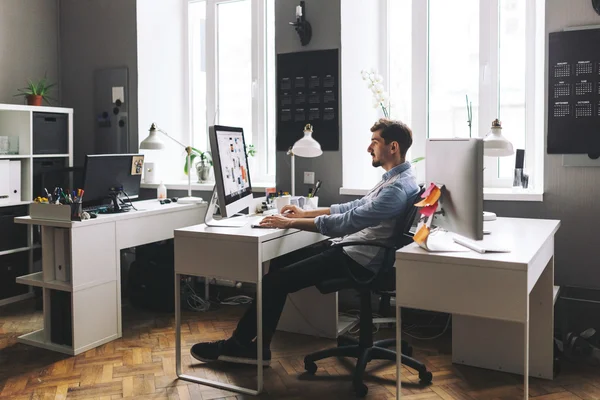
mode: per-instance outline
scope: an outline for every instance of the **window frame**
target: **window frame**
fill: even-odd
[[[252,79],[249,83],[252,87],[252,142],[257,150],[255,168],[252,178],[253,182],[275,182],[275,176],[274,171],[268,171],[268,163],[269,151],[274,158],[274,146],[268,146],[268,124],[267,111],[268,104],[267,71],[268,34],[275,34],[268,32],[267,24],[269,16],[266,12],[274,10],[268,8],[268,3],[274,0],[243,0],[251,3],[252,37]],[[218,99],[219,88],[218,65],[218,5],[242,0],[188,0],[188,4],[205,1],[206,5],[205,39],[206,59],[206,116],[207,126],[219,124]],[[195,143],[192,128],[189,135],[193,146],[203,149],[209,149],[210,146],[207,133],[202,143]],[[193,82],[193,70],[190,65],[189,80]],[[190,125],[193,129],[193,113],[190,112]],[[194,104],[190,101],[190,111]],[[188,29],[188,41],[190,32]]]
[[[544,0],[526,0],[526,12],[525,125],[526,142],[525,165],[531,177],[528,191],[539,193],[543,193],[544,151],[544,129],[545,123],[544,108],[545,86],[545,7]],[[411,129],[415,132],[413,145],[407,158],[425,155],[426,140],[429,134],[428,120],[429,108],[429,1],[411,0],[412,35],[411,44],[412,90],[410,94],[411,106]],[[499,95],[499,58],[500,54],[499,39],[500,0],[480,0],[479,47],[480,51],[479,66],[479,110],[477,131],[479,137],[483,137],[490,131],[491,123],[497,117],[500,102]],[[499,178],[499,157],[484,157],[485,170],[484,177],[484,188],[496,191],[501,190],[512,191],[512,179]],[[390,65],[389,40],[379,42],[380,49],[387,57],[386,66]],[[389,35],[389,18],[382,18],[380,26],[386,39]],[[425,161],[415,164],[417,177],[425,177]],[[342,188],[340,194],[355,194],[363,191],[350,188]],[[390,90],[390,79],[385,79],[386,90]],[[386,0],[388,10],[392,0]]]

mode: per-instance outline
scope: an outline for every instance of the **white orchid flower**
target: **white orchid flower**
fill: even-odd
[[[375,82],[378,83],[382,83],[383,81],[383,77],[379,74],[378,73],[375,77]]]

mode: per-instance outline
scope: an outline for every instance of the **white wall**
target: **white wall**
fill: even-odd
[[[343,109],[341,126],[343,134],[342,149],[342,179],[344,188],[363,189],[369,189],[380,179],[383,172],[381,168],[374,169],[371,164],[371,159],[366,150],[370,142],[370,129],[375,121],[383,115],[380,108],[374,109],[373,104],[373,95],[366,82],[361,79],[360,70],[374,68],[379,74],[385,74],[385,67],[381,61],[382,53],[377,45],[380,41],[379,32],[381,9],[381,2],[372,3],[366,8],[363,0],[343,0],[341,6],[341,104]]]
[[[27,79],[38,80],[46,73],[51,82],[58,82],[58,27],[57,0],[0,0],[0,103],[25,104],[23,97],[14,97],[18,88],[24,87],[27,83]],[[59,96],[58,86],[49,94],[58,100]]]
[[[144,0],[137,2],[137,49],[138,81],[138,121],[140,142],[147,136],[149,127],[154,123],[174,138],[188,145],[189,120],[188,101],[187,21],[187,0]],[[167,171],[172,173],[179,172],[183,180],[183,167],[185,160],[182,147],[163,137],[168,148],[158,154],[148,151],[142,151],[146,156],[146,161],[159,161],[158,174],[164,176]]]

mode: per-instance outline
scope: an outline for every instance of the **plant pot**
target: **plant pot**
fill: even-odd
[[[40,106],[42,105],[42,101],[43,99],[41,95],[28,95],[26,96],[27,100],[27,104],[33,106]]]
[[[196,164],[196,168],[198,180],[199,183],[203,183],[207,181],[208,181],[210,175],[210,171],[211,167],[210,164],[204,162],[200,162]]]

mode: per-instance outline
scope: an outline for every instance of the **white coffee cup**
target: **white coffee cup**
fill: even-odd
[[[291,196],[287,195],[283,196],[277,197],[274,200],[275,207],[280,214],[281,210],[284,206],[292,204],[291,203]]]

